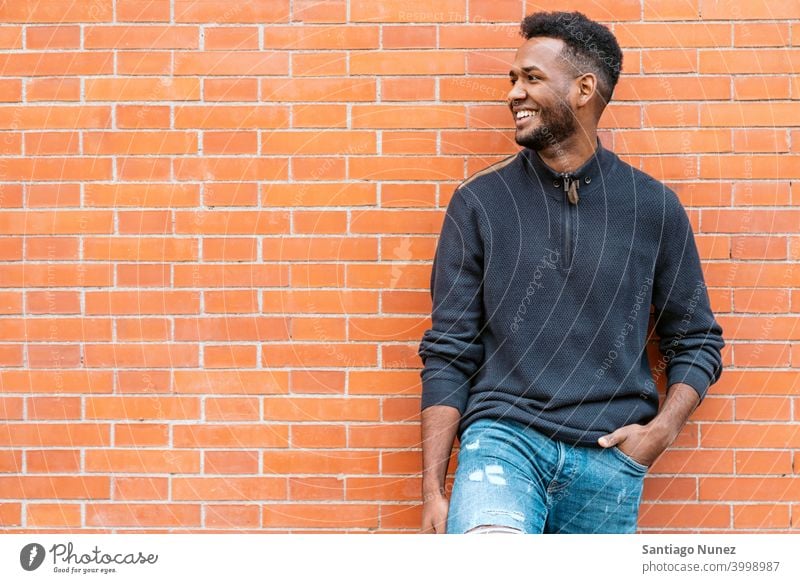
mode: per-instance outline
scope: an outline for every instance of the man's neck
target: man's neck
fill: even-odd
[[[567,173],[575,171],[595,154],[597,146],[597,135],[595,131],[585,132],[578,131],[575,135],[560,143],[553,144],[537,152],[544,163],[556,172],[561,173]]]

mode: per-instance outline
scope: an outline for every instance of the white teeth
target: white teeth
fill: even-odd
[[[521,110],[516,113],[516,119],[520,119],[532,116],[536,113],[530,110]]]

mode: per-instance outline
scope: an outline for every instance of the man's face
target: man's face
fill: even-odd
[[[577,131],[577,121],[569,100],[569,92],[574,78],[570,74],[570,65],[560,56],[565,44],[559,38],[535,37],[527,40],[519,49],[509,72],[511,87],[508,96],[508,103],[516,124],[516,132],[515,139],[518,144],[538,151],[563,142]]]

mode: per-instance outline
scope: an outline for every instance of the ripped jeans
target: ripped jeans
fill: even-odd
[[[462,435],[456,475],[447,518],[447,533],[486,532],[559,533],[635,533],[644,479],[648,468],[615,448],[576,446],[554,440],[534,429],[512,420],[482,418],[469,425]],[[496,528],[476,528],[491,525]]]

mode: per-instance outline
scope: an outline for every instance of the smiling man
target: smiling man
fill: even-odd
[[[713,316],[690,221],[673,190],[623,161],[599,142],[596,129],[620,75],[623,54],[610,30],[578,13],[532,13],[521,22],[522,43],[510,68],[508,103],[521,151],[463,180],[449,203],[435,255],[431,277],[432,327],[425,331],[418,350],[422,361],[423,514],[421,532],[480,533],[630,533],[636,530],[643,480],[650,466],[672,442],[722,371],[722,329]],[[661,404],[646,352],[651,304],[661,355],[655,370],[666,375],[667,395]],[[444,489],[448,462],[456,434],[461,444],[451,499]]]

